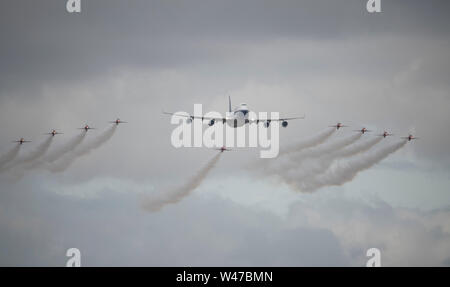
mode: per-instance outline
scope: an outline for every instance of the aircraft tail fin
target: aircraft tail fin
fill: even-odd
[[[232,112],[231,99],[230,95],[229,98],[229,112]]]

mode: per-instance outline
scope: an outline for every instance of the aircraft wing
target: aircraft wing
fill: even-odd
[[[163,112],[163,114],[172,115],[188,118],[195,119],[209,120],[220,121],[224,122],[232,119],[223,118],[215,117],[211,117],[197,116],[180,114],[167,112]],[[269,121],[275,121],[279,122],[298,119],[305,119],[305,116],[301,116],[303,117],[294,117],[275,119],[251,119],[248,121],[252,122]]]
[[[273,121],[278,122],[300,119],[305,119],[305,116],[300,116],[302,117],[290,117],[286,118],[272,119],[269,118],[265,119],[251,119],[250,121],[254,122],[269,121]]]
[[[220,121],[224,121],[228,120],[226,118],[212,117],[197,116],[189,115],[180,114],[167,112],[163,112],[163,114],[172,115],[188,118],[195,119],[209,120]]]
[[[271,119],[271,121],[285,121],[292,120],[301,119],[305,119],[306,116],[304,115],[305,116],[297,117],[282,118],[278,119]]]
[[[214,150],[217,150],[222,152],[227,151],[237,151],[234,149],[228,149],[214,148]]]
[[[250,122],[256,122],[256,123],[269,121],[272,122],[280,122],[292,120],[301,119],[305,119],[305,116],[301,116],[303,117],[293,117],[285,118],[273,119],[269,118],[265,119],[249,119]]]

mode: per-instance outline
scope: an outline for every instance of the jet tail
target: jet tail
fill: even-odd
[[[232,112],[231,99],[230,95],[229,98],[229,112]]]

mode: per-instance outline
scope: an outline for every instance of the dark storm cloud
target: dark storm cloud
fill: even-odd
[[[162,266],[170,265],[191,266],[215,265],[222,266],[248,265],[265,266],[294,265],[348,265],[347,261],[336,238],[326,230],[302,227],[290,229],[283,228],[280,219],[272,214],[244,208],[229,201],[214,196],[206,198],[196,197],[192,200],[187,200],[175,208],[168,207],[164,213],[150,214],[137,208],[137,194],[129,191],[121,193],[106,188],[99,197],[88,200],[76,197],[60,196],[41,187],[35,187],[32,191],[25,186],[12,186],[0,194],[0,211],[3,215],[0,220],[0,245],[4,251],[0,257],[0,265],[5,266],[64,266],[67,259],[65,252],[68,248],[77,247],[82,251],[82,264],[86,266],[134,266],[139,265]],[[23,187],[28,191],[20,192]]]
[[[65,1],[7,1],[2,5],[0,21],[0,35],[2,42],[0,49],[2,89],[19,86],[37,81],[71,81],[105,73],[124,66],[141,66],[154,68],[184,67],[210,61],[224,61],[234,53],[227,46],[249,43],[264,43],[289,38],[335,39],[384,33],[421,35],[427,37],[448,35],[449,21],[447,15],[449,4],[445,1],[383,1],[383,14],[370,16],[365,10],[365,0],[335,1],[205,1],[201,0],[181,1],[82,1],[83,12],[77,15],[65,13]]]
[[[294,115],[308,113],[306,122],[291,124],[282,134],[283,143],[290,144],[315,133],[338,120],[354,125],[371,124],[377,129],[388,129],[399,136],[411,131],[422,137],[400,156],[411,160],[411,170],[426,162],[433,169],[440,169],[442,164],[449,166],[448,133],[450,100],[448,77],[450,73],[448,1],[382,0],[382,14],[367,14],[364,0],[253,1],[136,1],[82,0],[82,14],[65,13],[65,1],[3,0],[0,12],[0,122],[2,156],[12,148],[10,141],[23,135],[32,137],[35,144],[50,127],[66,133],[53,140],[49,157],[69,140],[86,121],[100,129],[117,116],[131,123],[120,127],[114,138],[99,150],[77,161],[66,172],[50,178],[42,171],[29,174],[13,186],[4,177],[0,178],[0,265],[64,265],[66,248],[80,247],[85,265],[364,265],[366,247],[387,247],[389,265],[438,265],[448,263],[449,245],[448,209],[427,213],[379,204],[375,207],[347,200],[293,206],[288,220],[211,196],[205,199],[194,194],[178,204],[151,215],[139,209],[138,196],[133,196],[134,180],[148,179],[155,188],[187,179],[212,154],[202,149],[174,149],[170,144],[171,124],[160,114],[162,108],[190,111],[193,103],[204,103],[207,108],[223,111],[226,106],[225,91],[231,90],[235,101],[247,101],[254,110],[273,110]],[[251,153],[230,153],[223,158],[215,171],[224,174],[236,169]],[[93,189],[105,192],[98,198],[79,198]],[[63,191],[73,189],[76,197],[67,196]],[[153,189],[143,184],[137,188],[146,192]],[[399,242],[389,234],[400,234],[403,240]],[[376,186],[376,179],[365,186]],[[21,153],[33,147],[23,146]],[[425,248],[416,253],[417,245]]]
[[[269,212],[243,206],[211,193],[205,196],[195,195],[175,206],[169,206],[163,212],[150,214],[137,208],[138,194],[135,190],[121,190],[106,186],[107,181],[99,180],[95,183],[101,191],[94,198],[83,198],[76,194],[70,196],[55,193],[52,189],[63,190],[70,187],[49,180],[46,185],[34,186],[32,191],[28,183],[10,186],[0,194],[0,245],[2,249],[1,266],[64,266],[67,259],[64,252],[70,247],[80,248],[82,255],[82,266],[135,266],[139,265],[162,266],[308,266],[364,266],[367,259],[365,253],[368,248],[377,247],[382,251],[382,266],[416,266],[445,265],[450,251],[450,227],[448,223],[449,208],[426,212],[413,209],[393,207],[385,202],[373,199],[366,202],[340,196],[326,199],[309,198],[304,202],[297,202],[291,206],[289,215],[284,219]]]
[[[450,211],[448,207],[430,211],[423,211],[416,209],[394,207],[379,199],[373,198],[363,203],[357,200],[341,197],[330,198],[309,202],[292,204],[290,218],[293,226],[308,224],[326,229],[330,229],[339,240],[343,247],[356,262],[367,260],[364,252],[369,246],[380,248],[383,266],[426,266],[445,265],[450,251],[450,227],[447,221]]]
[[[159,113],[163,106],[188,109],[194,101],[204,102],[230,89],[238,90],[252,80],[258,84],[289,83],[295,91],[296,97],[289,100],[305,108],[309,115],[322,111],[332,120],[346,120],[343,115],[352,115],[351,118],[398,130],[403,134],[412,126],[425,137],[431,138],[430,147],[419,151],[422,156],[438,160],[448,160],[442,143],[449,139],[443,134],[433,135],[428,126],[434,126],[438,130],[446,126],[448,118],[443,114],[448,103],[450,60],[447,50],[449,45],[449,3],[445,1],[383,1],[383,12],[379,14],[366,13],[364,0],[332,1],[198,1],[83,1],[83,13],[71,14],[65,12],[65,1],[5,1],[0,18],[0,102],[4,110],[14,110],[25,119],[16,121],[18,126],[28,126],[31,118],[40,116],[43,127],[61,122],[62,118],[48,118],[66,110],[67,104],[79,99],[71,108],[74,117],[89,119],[95,107],[123,96],[123,101],[103,110],[117,113],[125,111],[130,102],[138,102],[129,92],[144,94],[152,100],[149,107]],[[171,70],[177,78],[163,77],[146,82],[131,83],[149,70],[157,76]],[[128,89],[120,91],[112,85],[124,78],[127,73],[131,75],[125,84]],[[245,95],[245,100],[255,104],[264,101],[266,97]],[[177,85],[186,90],[185,94],[168,91]],[[76,105],[82,105],[86,114],[74,110]],[[4,134],[12,125],[5,125],[1,127]],[[167,86],[153,88],[166,80]],[[371,114],[363,111],[369,106],[373,108]],[[423,121],[418,115],[422,115],[428,121]],[[187,103],[178,106],[173,103]],[[44,115],[37,112],[41,108]]]

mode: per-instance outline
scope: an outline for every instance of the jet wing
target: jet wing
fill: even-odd
[[[195,119],[209,120],[220,121],[224,122],[229,120],[233,120],[234,119],[221,118],[217,117],[213,117],[197,116],[180,114],[167,112],[163,112],[163,114],[172,115],[188,118]],[[298,119],[305,119],[305,115],[301,117],[291,117],[287,118],[271,119],[251,119],[248,121],[252,122],[256,122],[257,123],[261,121],[275,121],[279,122]]]
[[[256,123],[269,121],[272,122],[280,122],[292,120],[301,119],[305,119],[305,116],[301,116],[303,117],[293,117],[285,118],[273,119],[269,118],[265,119],[249,119],[249,122],[256,122]]]
[[[227,120],[226,118],[212,117],[197,116],[189,115],[180,114],[167,112],[163,112],[163,114],[172,115],[188,118],[195,119],[210,120],[219,121],[223,121],[223,122]]]
[[[305,119],[306,116],[305,115],[301,117],[291,117],[287,118],[273,119],[269,119],[272,121],[285,121],[292,120],[301,119]]]
[[[226,148],[228,149],[214,148],[214,150],[217,150],[222,152],[227,151],[237,151],[234,149],[230,149]]]

